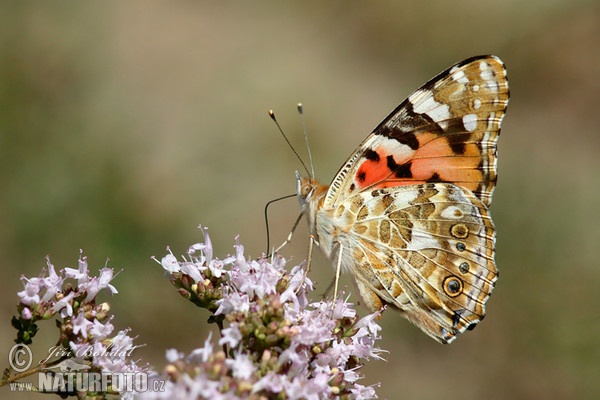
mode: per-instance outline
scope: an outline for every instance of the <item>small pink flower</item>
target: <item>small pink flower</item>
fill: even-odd
[[[209,332],[208,338],[206,339],[203,347],[193,350],[188,358],[192,362],[198,362],[202,363],[207,362],[210,356],[213,352],[213,345],[211,344],[212,332]]]
[[[56,273],[54,266],[50,262],[49,257],[47,260],[48,276],[42,279],[46,292],[43,296],[41,300],[42,302],[46,302],[53,298],[56,294],[62,290],[62,286],[64,279]]]
[[[254,363],[247,354],[239,353],[235,353],[233,359],[227,359],[227,365],[231,368],[233,377],[246,380],[251,378],[257,368]]]
[[[24,307],[21,313],[22,318],[26,320],[28,320],[32,319],[33,316],[31,311],[28,307]]]
[[[64,269],[66,277],[76,279],[78,280],[78,285],[85,283],[89,279],[88,272],[87,257],[80,255],[80,259],[78,261],[78,269],[68,268]]]
[[[88,334],[88,328],[94,325],[90,321],[86,319],[83,310],[78,313],[76,318],[72,319],[73,329],[73,333],[76,335],[80,335],[84,338],[87,338]]]
[[[77,295],[77,292],[71,292],[65,296],[54,304],[52,308],[53,313],[60,311],[62,317],[73,316],[73,307],[72,305],[74,297]]]
[[[196,264],[191,262],[185,262],[180,264],[180,271],[185,274],[191,277],[195,283],[197,283],[204,280],[201,274],[200,270]]]
[[[230,327],[223,329],[221,333],[222,337],[219,341],[219,345],[227,344],[231,348],[235,348],[242,339],[242,335],[238,328],[237,324],[232,324]]]
[[[20,301],[21,303],[26,305],[33,306],[39,303],[40,301],[39,293],[43,284],[42,280],[38,278],[34,278],[28,279],[24,276],[20,279],[25,282],[25,286],[24,290],[17,293],[21,300]]]
[[[97,341],[102,340],[110,335],[114,331],[114,326],[110,322],[102,323],[95,319],[92,326],[90,328],[89,332]]]
[[[167,272],[172,273],[179,272],[180,268],[179,264],[176,258],[173,254],[167,254],[167,255],[163,257],[160,263]]]

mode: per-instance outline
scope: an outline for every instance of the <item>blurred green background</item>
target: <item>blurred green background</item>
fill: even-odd
[[[263,208],[267,201],[295,191],[294,170],[300,167],[265,112],[271,107],[302,154],[302,128],[295,110],[296,102],[303,102],[318,178],[327,183],[356,145],[409,93],[453,63],[476,54],[494,53],[507,64],[512,97],[499,144],[499,181],[491,211],[498,230],[497,261],[501,274],[484,322],[449,346],[439,345],[391,311],[384,314],[381,346],[389,351],[386,362],[373,360],[363,371],[365,384],[380,382],[379,398],[440,399],[529,399],[600,398],[600,267],[597,254],[600,240],[600,135],[600,3],[596,1],[433,1],[415,2],[353,2],[343,1],[265,2],[0,2],[0,257],[1,307],[0,342],[6,355],[16,334],[9,324],[22,285],[18,277],[38,275],[48,253],[56,267],[74,267],[81,247],[95,272],[106,263],[121,272],[113,282],[121,293],[110,300],[118,329],[130,327],[144,346],[134,354],[161,369],[166,347],[188,352],[202,344],[207,335],[206,314],[180,298],[149,256],[162,256],[168,244],[177,255],[202,238],[195,226],[209,226],[217,256],[225,257],[238,233],[248,255],[259,256],[265,247]],[[300,208],[294,199],[275,204],[270,218],[274,242],[283,241]],[[320,254],[314,260],[315,300],[329,283],[334,271]],[[291,266],[305,258],[307,242],[304,222],[286,252]],[[53,322],[46,324],[36,342],[39,359],[56,340]],[[2,397],[28,398],[37,396],[11,394],[2,387]],[[358,300],[354,287],[346,280],[347,290]]]

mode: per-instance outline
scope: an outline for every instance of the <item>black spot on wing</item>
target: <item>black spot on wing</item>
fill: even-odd
[[[456,310],[451,318],[452,318],[453,326],[455,328],[457,327],[462,317],[463,312],[464,314],[465,309],[459,309],[461,310]]]
[[[445,182],[440,177],[436,171],[428,180],[427,178],[427,182],[435,182],[433,183],[440,182]]]
[[[435,120],[428,115],[424,113],[418,113],[413,110],[413,104],[407,100],[406,113],[401,120],[401,129],[406,132],[418,130],[421,130],[426,127],[428,131],[441,134],[443,130],[437,123]]]
[[[363,171],[361,171],[357,173],[357,178],[360,183],[364,182],[366,178],[366,173]]]
[[[378,162],[380,159],[380,157],[378,153],[371,149],[366,149],[363,154],[363,157],[371,161]]]
[[[464,127],[461,120],[454,119],[449,122],[448,132],[459,132],[457,133],[446,134],[445,137],[450,147],[455,154],[464,154],[466,148],[466,144],[470,141],[472,136],[471,133],[464,132]]]
[[[412,174],[411,169],[412,161],[408,161],[407,163],[403,164],[397,164],[394,159],[392,155],[388,155],[387,158],[387,166],[394,174],[395,178],[412,178]]]
[[[375,133],[395,140],[413,150],[417,150],[420,145],[416,135],[420,132],[425,131],[442,135],[443,131],[439,124],[426,114],[416,113],[413,109],[413,104],[407,99],[395,110],[375,129]]]
[[[419,143],[414,133],[409,130],[405,130],[398,126],[395,126],[391,128],[388,126],[382,126],[376,133],[395,140],[404,145],[408,146],[410,149],[415,150],[419,148]]]

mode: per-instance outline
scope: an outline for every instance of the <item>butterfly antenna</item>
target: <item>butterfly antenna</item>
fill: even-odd
[[[301,158],[285,134],[277,120],[273,111],[274,110],[269,110],[268,113],[271,118],[275,123],[278,129],[293,152],[298,159],[308,175],[309,175],[312,179],[313,175],[310,175],[310,172],[306,165]]]
[[[314,167],[311,150],[309,145],[308,138],[307,130],[304,116],[303,111],[303,107],[301,103],[298,103],[297,108],[301,121],[303,129],[305,141],[308,153],[311,171],[310,178],[314,178],[315,174],[314,173]]]
[[[269,201],[265,206],[264,212],[266,228],[267,242],[267,250],[265,254],[269,254],[271,250],[270,249],[270,233],[268,217],[268,209],[269,205],[278,201],[297,196],[298,195],[294,193],[294,194],[283,196]]]

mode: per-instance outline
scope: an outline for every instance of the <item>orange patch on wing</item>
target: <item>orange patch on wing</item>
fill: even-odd
[[[358,187],[361,189],[368,187],[376,183],[384,180],[388,177],[391,172],[387,167],[384,162],[385,157],[381,157],[379,161],[367,160],[363,161],[357,171],[356,176],[356,182],[358,183]]]
[[[405,146],[406,150],[395,154],[388,151],[389,149],[382,145],[373,150],[379,155],[379,159],[375,161],[375,160],[366,159],[361,162],[355,176],[357,185],[361,189],[368,187],[380,188],[382,187],[397,186],[397,184],[385,185],[384,183],[393,177],[393,171],[387,166],[387,157],[391,155],[397,164],[402,164],[411,160],[416,153],[407,146]],[[412,183],[408,182],[407,185]]]
[[[424,143],[417,151],[412,162],[411,169],[412,175],[415,180],[429,180],[436,177],[441,181],[456,183],[471,190],[475,190],[480,182],[484,179],[482,172],[478,168],[481,159],[481,155],[478,147],[475,143],[465,142],[463,152],[460,154],[455,153],[445,138],[438,136]]]
[[[364,159],[356,173],[356,182],[361,190],[366,187],[381,188],[419,184],[434,180],[436,181],[453,182],[470,190],[475,190],[484,179],[483,174],[478,168],[482,156],[476,143],[465,142],[462,154],[457,154],[451,147],[446,137],[431,133],[423,132],[417,136],[420,146],[416,151],[408,151],[395,154],[390,154],[383,145],[375,150],[380,159],[376,160]],[[411,161],[410,168],[411,177],[398,178],[386,163],[389,155],[393,155],[395,164],[403,165]]]

